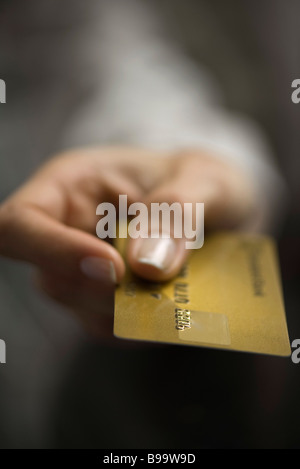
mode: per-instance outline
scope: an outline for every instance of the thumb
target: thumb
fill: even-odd
[[[162,233],[162,227],[152,226],[151,237],[145,238],[129,239],[127,255],[128,262],[134,272],[144,278],[154,281],[166,281],[178,274],[191,250],[191,235],[186,233],[186,219],[189,218],[189,226],[191,221],[194,231],[198,247],[204,227],[202,218],[198,219],[199,212],[195,203],[204,203],[205,209],[205,223],[208,228],[232,228],[240,224],[249,212],[249,202],[245,186],[241,182],[240,174],[221,164],[217,164],[215,159],[202,157],[198,154],[179,158],[175,164],[176,168],[170,179],[150,193],[144,201],[148,208],[148,217],[151,214],[151,203],[155,202],[161,204],[163,215],[165,210],[169,211],[175,201],[181,209],[182,217],[177,219],[171,214],[170,237],[153,237],[153,230]],[[175,236],[178,228],[178,223],[181,223],[181,237]],[[152,222],[148,218],[148,227]]]
[[[128,262],[135,273],[144,278],[155,281],[164,281],[169,279],[176,275],[183,265],[189,253],[188,244],[191,240],[187,232],[187,218],[189,223],[189,229],[191,230],[193,226],[197,228],[196,240],[200,239],[203,228],[203,223],[198,216],[196,224],[196,206],[193,202],[199,201],[196,193],[193,198],[182,197],[177,188],[177,181],[173,181],[159,188],[144,201],[148,209],[147,225],[142,225],[148,227],[147,237],[140,237],[136,239],[130,239],[128,246]],[[141,232],[144,236],[143,227]]]

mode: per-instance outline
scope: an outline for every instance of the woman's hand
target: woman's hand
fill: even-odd
[[[40,287],[52,297],[75,311],[89,330],[98,336],[111,335],[111,328],[114,285],[122,279],[125,271],[124,260],[113,246],[95,236],[97,220],[96,207],[102,202],[110,202],[117,205],[119,194],[127,194],[128,203],[141,202],[148,204],[152,202],[205,202],[205,228],[230,228],[242,226],[255,214],[256,202],[250,186],[244,175],[236,169],[201,151],[188,151],[172,155],[138,149],[108,147],[110,148],[80,149],[67,152],[50,160],[23,186],[0,206],[0,254],[34,264],[37,268],[37,281]],[[161,281],[169,279],[179,271],[187,255],[184,239],[132,239],[128,244],[127,258],[131,268],[139,275],[150,280]]]

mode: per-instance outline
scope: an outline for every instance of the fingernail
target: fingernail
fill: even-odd
[[[83,274],[91,279],[96,280],[107,283],[117,283],[117,279],[113,262],[109,260],[97,257],[86,257],[81,260],[80,264],[80,268]]]
[[[176,250],[176,246],[175,241],[171,238],[162,238],[158,239],[149,238],[141,240],[141,245],[138,252],[138,262],[144,264],[151,265],[161,270],[167,270],[171,265],[173,261]]]

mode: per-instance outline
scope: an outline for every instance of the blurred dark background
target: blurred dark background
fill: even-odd
[[[0,337],[6,340],[8,352],[7,365],[0,365],[0,448],[18,447],[181,448],[232,448],[255,447],[300,448],[298,425],[300,418],[298,399],[300,384],[300,368],[289,359],[255,356],[180,347],[144,347],[140,350],[108,347],[91,342],[64,311],[34,292],[31,282],[31,269],[2,259],[0,267]],[[300,337],[299,294],[300,263],[299,162],[300,137],[299,126],[300,106],[291,102],[291,82],[300,76],[300,0],[251,0],[163,1],[155,0],[170,36],[181,44],[191,59],[205,64],[215,74],[225,91],[227,108],[247,112],[261,124],[270,138],[276,158],[290,190],[290,204],[278,240],[286,308],[291,342]],[[63,128],[78,102],[85,99],[85,86],[90,87],[89,78],[81,74],[70,42],[64,41],[65,33],[70,40],[87,14],[84,6],[91,2],[31,0],[0,0],[0,77],[6,81],[8,92],[6,106],[0,106],[0,196],[1,200],[30,175],[34,168],[52,153],[60,149]],[[47,37],[57,38],[41,51],[39,47]],[[53,69],[49,64],[49,56],[58,56]],[[212,23],[219,32],[217,38],[210,27]],[[211,20],[203,25],[202,15]]]

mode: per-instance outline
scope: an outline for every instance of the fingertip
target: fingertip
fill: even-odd
[[[127,254],[128,262],[133,271],[139,276],[148,280],[155,281],[165,281],[169,280],[179,272],[186,258],[186,252],[182,240],[170,238],[140,238],[135,240],[131,240],[129,244]]]
[[[117,278],[116,271],[113,261],[94,256],[90,256],[88,257],[84,257],[80,262],[80,269],[83,274],[87,277],[93,280],[99,281],[103,283],[108,285],[117,283]]]
[[[95,238],[88,234],[84,233],[80,233],[80,238],[75,249],[74,251],[78,250],[76,256],[77,260],[76,265],[76,271],[87,278],[96,281],[109,285],[114,285],[119,283],[125,274],[125,264],[122,257],[118,251],[104,240]]]

